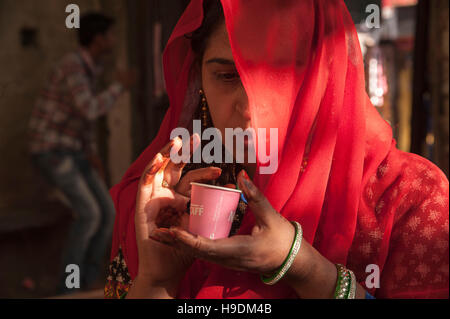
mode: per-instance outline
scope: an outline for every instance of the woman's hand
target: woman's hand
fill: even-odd
[[[186,211],[186,205],[189,200],[190,182],[217,179],[222,171],[218,168],[212,167],[189,172],[179,181],[185,163],[175,164],[170,159],[170,153],[179,151],[182,146],[181,140],[176,138],[164,147],[152,160],[145,169],[139,183],[136,202],[135,225],[139,259],[139,268],[137,277],[134,285],[143,286],[163,287],[174,297],[177,286],[192,263],[194,258],[191,251],[181,251],[163,244],[171,241],[172,238],[168,230],[169,227],[177,226],[181,229],[187,229],[189,215]],[[191,152],[199,146],[199,135],[194,135],[191,139]],[[129,296],[136,294],[130,292]]]
[[[265,275],[272,275],[279,269],[286,258],[293,243],[295,232],[294,225],[273,209],[269,202],[248,177],[243,170],[238,177],[239,188],[243,191],[249,206],[255,217],[255,224],[250,235],[238,235],[223,239],[212,240],[199,236],[190,234],[184,229],[177,227],[171,227],[169,231],[173,236],[166,243],[183,251],[191,251],[194,256],[235,270],[252,272]],[[299,252],[293,263],[283,280],[292,287],[300,298],[333,298],[337,274],[335,266],[303,239]]]
[[[255,225],[252,230],[251,235],[238,235],[223,239],[212,240],[199,236],[193,235],[182,229],[174,227],[169,230],[174,235],[174,239],[168,243],[184,251],[188,250],[192,251],[195,256],[224,266],[236,270],[253,272],[261,274],[271,274],[281,266],[288,254],[294,238],[295,232],[294,226],[282,216],[274,210],[266,198],[250,180],[244,170],[238,175],[238,182],[239,188],[243,191],[251,210],[255,216]]]

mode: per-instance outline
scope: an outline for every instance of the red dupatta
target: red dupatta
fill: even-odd
[[[278,128],[278,169],[274,174],[261,175],[258,168],[254,181],[262,190],[274,208],[288,219],[298,221],[304,229],[304,238],[332,262],[346,264],[348,253],[354,237],[358,210],[363,187],[394,145],[390,127],[379,115],[368,99],[365,90],[363,62],[355,27],[343,0],[222,0],[227,28],[236,66],[248,96],[253,128]],[[174,30],[164,53],[164,68],[167,91],[170,99],[170,106],[156,138],[130,167],[119,184],[110,189],[117,212],[112,249],[113,258],[121,246],[132,279],[137,275],[138,259],[134,225],[134,209],[139,179],[145,166],[168,141],[171,130],[179,126],[185,126],[184,115],[193,109],[188,97],[192,84],[189,76],[194,58],[187,35],[201,26],[203,15],[203,0],[192,0]],[[274,298],[293,297],[291,290],[282,283],[269,287],[263,285],[257,275],[240,273],[207,263],[196,262],[189,273],[179,295],[214,298],[234,297],[245,298]],[[249,233],[254,221],[252,214],[247,213],[239,230],[240,234]],[[301,163],[307,157],[308,164],[303,172]]]

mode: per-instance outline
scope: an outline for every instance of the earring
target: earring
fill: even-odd
[[[204,92],[201,88],[199,91],[201,102],[201,116],[202,126],[204,129],[208,127],[208,108],[205,95],[204,96]]]

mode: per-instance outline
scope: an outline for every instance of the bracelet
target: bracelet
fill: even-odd
[[[343,265],[339,264],[335,264],[335,265],[337,269],[337,278],[336,287],[334,295],[335,300],[336,299],[345,299],[345,296],[347,292],[347,286],[345,285],[345,281],[347,272],[345,267]]]
[[[294,240],[289,253],[287,257],[281,266],[276,272],[273,276],[268,277],[261,275],[260,277],[263,282],[268,285],[273,285],[279,281],[287,272],[291,266],[300,249],[302,238],[303,233],[301,225],[298,222],[294,221],[290,222],[295,226],[295,235]]]
[[[356,291],[356,279],[354,273],[350,270],[340,264],[335,264],[338,272],[338,280],[337,278],[336,288],[334,296],[335,299],[355,299]]]
[[[350,273],[351,283],[350,291],[348,297],[348,299],[355,299],[356,293],[356,279],[354,274],[353,271],[349,270],[347,271]]]

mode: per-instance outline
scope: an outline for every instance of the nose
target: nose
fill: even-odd
[[[251,120],[251,116],[249,106],[248,98],[246,93],[244,89],[242,88],[240,93],[237,99],[236,98],[235,108],[238,113],[245,119],[243,120],[249,121]]]

